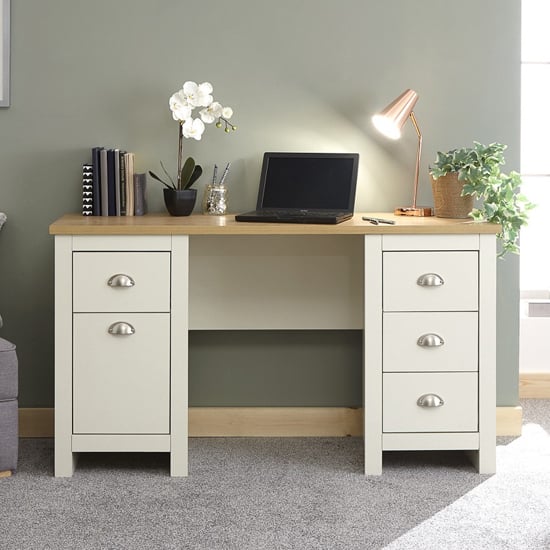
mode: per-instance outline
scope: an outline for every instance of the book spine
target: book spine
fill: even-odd
[[[102,216],[108,216],[108,182],[107,159],[107,151],[103,148],[101,148],[100,153],[100,179],[101,209],[100,211]]]
[[[93,147],[92,150],[92,180],[93,215],[97,216],[101,215],[101,201],[100,178],[100,153],[101,147]]]
[[[93,215],[93,165],[87,163],[82,165],[82,216],[89,216]]]
[[[122,216],[126,215],[126,176],[125,155],[126,151],[121,151],[119,155],[120,191],[120,212]]]
[[[107,171],[108,185],[107,183],[108,191],[108,216],[116,216],[116,210],[115,167],[115,153],[113,149],[109,149],[107,152]]]
[[[135,211],[134,202],[134,187],[133,183],[134,177],[134,153],[127,153],[125,157],[126,159],[126,174],[127,206],[126,210],[127,216],[133,216]]]
[[[114,149],[113,154],[114,170],[113,168],[114,174],[115,200],[115,215],[120,217],[121,213],[121,207],[120,184],[120,168],[119,164],[120,158],[120,152],[118,149]]]

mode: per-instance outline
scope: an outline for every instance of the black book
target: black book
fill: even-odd
[[[107,182],[108,204],[108,216],[116,216],[116,183],[115,158],[115,150],[109,149],[107,152]]]
[[[119,180],[120,196],[120,215],[126,215],[127,206],[126,191],[126,172],[125,151],[120,151],[119,158],[119,172],[120,176]]]
[[[100,175],[99,182],[100,180],[101,198],[101,206],[100,211],[102,216],[108,216],[108,182],[107,159],[107,152],[104,148],[100,148],[99,154],[100,156]]]
[[[95,217],[101,215],[101,195],[100,172],[100,151],[103,147],[93,147],[92,150],[92,191],[93,205],[92,212]]]

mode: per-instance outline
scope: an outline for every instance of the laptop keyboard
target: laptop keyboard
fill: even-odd
[[[277,217],[288,219],[300,219],[312,216],[318,218],[326,217],[327,218],[337,217],[345,214],[344,212],[337,210],[283,210],[279,209],[273,210],[265,209],[254,212],[259,217],[264,217],[268,218]]]
[[[275,209],[277,210],[267,209],[263,209],[234,216],[236,221],[292,223],[315,224],[336,224],[346,220],[352,217],[352,213],[339,210],[299,210],[295,209],[287,210]]]

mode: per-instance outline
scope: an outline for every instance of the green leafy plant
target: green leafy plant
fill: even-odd
[[[474,142],[474,146],[470,148],[454,149],[444,153],[438,152],[434,163],[430,168],[430,174],[435,178],[439,178],[449,173],[454,172],[458,173],[458,179],[464,181],[462,195],[471,195],[480,201],[479,208],[474,208],[470,214],[475,221],[485,221],[501,225],[502,230],[497,236],[502,240],[502,251],[498,256],[502,256],[508,252],[519,253],[518,238],[521,227],[527,224],[528,218],[528,213],[534,206],[519,190],[522,182],[521,177],[516,171],[506,174],[501,171],[501,166],[505,164],[504,151],[507,146],[496,142],[486,146],[478,142]]]
[[[189,189],[197,179],[201,176],[203,171],[201,166],[196,164],[194,159],[192,157],[188,157],[184,163],[178,178],[178,182],[176,184],[164,166],[162,162],[160,163],[163,170],[168,179],[168,182],[162,179],[150,170],[149,173],[152,177],[168,188],[173,189]]]

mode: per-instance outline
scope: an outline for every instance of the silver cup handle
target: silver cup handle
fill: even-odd
[[[115,274],[109,278],[107,284],[111,287],[115,288],[116,287],[122,288],[126,288],[135,286],[135,282],[131,276],[124,274]]]
[[[135,333],[135,329],[130,323],[124,322],[115,322],[109,326],[108,331],[111,334],[117,336],[117,335],[124,336],[131,335]]]

